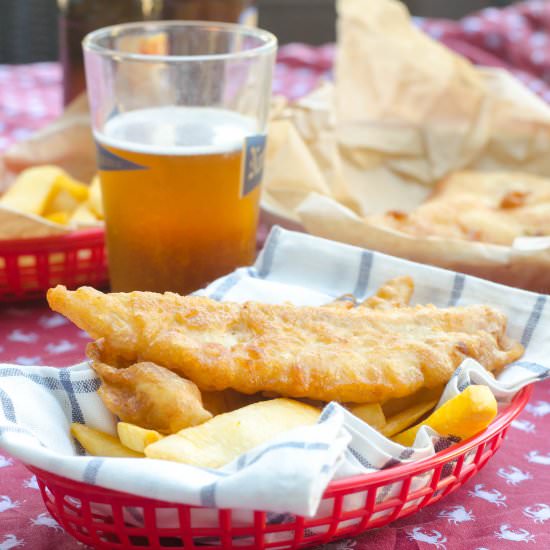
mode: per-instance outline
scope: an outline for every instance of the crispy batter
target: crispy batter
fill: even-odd
[[[346,294],[323,306],[326,307],[346,309],[351,309],[358,306],[363,307],[368,307],[372,309],[389,309],[408,305],[412,296],[414,289],[414,282],[410,276],[401,276],[390,280],[385,283],[371,296],[359,304],[353,294]]]
[[[260,394],[246,395],[231,389],[227,389],[222,391],[212,391],[214,392],[205,391],[201,392],[204,407],[215,416],[220,414],[227,413],[259,401],[265,400],[265,397]]]
[[[414,289],[414,284],[413,279],[409,276],[401,276],[388,281],[373,295],[360,304],[360,307],[368,307],[372,309],[390,309],[398,307],[404,307],[408,305],[412,296]]]
[[[433,236],[471,240],[510,246],[517,237],[550,235],[550,179],[521,173],[505,172],[457,172],[441,182],[432,196],[410,213],[397,212],[368,216],[368,222],[373,225],[385,227],[417,237],[428,237]]]
[[[323,307],[345,309],[343,310],[351,309],[357,306],[358,304],[357,300],[353,294],[346,294],[338,297],[331,302],[323,305]]]
[[[250,302],[243,304],[216,301],[203,297],[141,292],[104,294],[86,286],[72,292],[60,286],[48,291],[48,301],[53,310],[65,315],[95,338],[104,338],[107,346],[127,359],[157,363],[195,382],[201,390],[220,390],[231,388],[246,394],[269,391],[285,396],[359,403],[378,402],[412,393],[424,386],[431,388],[446,382],[465,357],[473,357],[489,370],[497,370],[521,356],[523,347],[505,338],[506,317],[491,307],[480,305],[442,309],[430,305],[383,310],[357,308],[349,310],[321,307],[297,307],[289,304],[275,305]]]
[[[209,420],[212,416],[202,405],[201,393],[195,384],[162,367],[150,362],[140,362],[125,368],[115,368],[106,364],[101,361],[101,345],[97,343],[88,344],[87,352],[92,361],[92,367],[103,381],[98,393],[106,407],[123,421],[167,434],[174,433],[184,428],[197,425]]]

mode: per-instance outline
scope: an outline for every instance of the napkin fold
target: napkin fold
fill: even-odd
[[[427,427],[420,430],[413,448],[403,447],[387,439],[336,403],[327,404],[317,425],[295,429],[243,455],[219,470],[205,469],[160,460],[89,457],[84,455],[69,434],[70,422],[79,422],[115,434],[115,418],[104,406],[97,394],[99,381],[87,362],[65,369],[0,365],[0,447],[26,463],[79,481],[171,502],[178,502],[214,508],[237,508],[241,510],[262,510],[311,516],[326,514],[326,502],[319,506],[325,488],[332,479],[368,472],[428,457],[455,442],[440,437]],[[520,361],[508,367],[495,379],[473,360],[464,361],[446,387],[441,403],[460,392],[470,383],[490,386],[500,403],[505,403],[523,386],[549,376],[550,370],[550,341],[546,336],[550,327],[550,310],[546,296],[501,286],[490,282],[308,235],[274,228],[256,263],[220,279],[198,293],[220,300],[242,301],[253,300],[274,303],[289,301],[299,305],[320,305],[349,292],[362,300],[389,278],[407,274],[415,279],[414,303],[432,303],[440,307],[484,303],[497,307],[509,318],[508,335],[522,342],[527,351]],[[346,507],[356,506],[365,495],[360,493],[346,500]],[[397,482],[378,498],[389,498],[400,488]],[[202,524],[208,525],[211,517],[206,512],[200,516]],[[428,481],[419,475],[414,482],[420,486]],[[127,520],[140,525],[139,513]]]

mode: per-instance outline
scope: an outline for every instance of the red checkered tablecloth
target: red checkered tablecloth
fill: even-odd
[[[536,386],[531,406],[513,423],[502,449],[479,474],[464,487],[428,509],[358,538],[329,545],[333,550],[394,550],[430,549],[449,550],[515,549],[524,547],[550,549],[550,381]],[[550,91],[550,41],[546,30],[550,28],[550,4],[531,2],[505,11],[488,10],[457,23],[441,21],[418,21],[423,28],[474,61],[510,68],[544,97]],[[44,302],[28,305],[4,307],[0,310],[0,360],[20,364],[70,365],[83,360],[87,336],[60,316],[49,311]],[[25,548],[32,550],[76,550],[83,547],[66,534],[44,510],[35,480],[25,468],[5,454],[0,454],[0,549]],[[0,150],[15,140],[22,139],[60,113],[60,72],[58,64],[44,63],[28,66],[0,67]],[[290,45],[281,49],[275,75],[274,90],[294,99],[316,86],[320,79],[330,77],[334,47],[313,48],[301,45]]]

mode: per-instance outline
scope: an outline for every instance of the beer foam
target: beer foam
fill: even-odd
[[[242,148],[245,137],[259,133],[256,119],[228,110],[211,108],[170,106],[136,110],[116,115],[106,122],[103,131],[94,131],[95,138],[104,145],[135,152],[171,155],[185,155],[212,154],[237,150]]]

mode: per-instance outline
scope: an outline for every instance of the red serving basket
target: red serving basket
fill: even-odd
[[[104,227],[100,227],[76,231],[62,235],[24,239],[0,240],[0,303],[12,302],[43,298],[48,288],[62,283],[71,289],[82,285],[105,286],[108,280]]]
[[[65,530],[81,542],[98,549],[123,550],[161,549],[178,547],[188,549],[294,549],[324,544],[343,537],[354,537],[370,529],[380,527],[417,511],[439,500],[462,485],[479,471],[499,448],[511,423],[525,407],[532,393],[530,385],[519,392],[486,430],[427,459],[371,473],[331,482],[324,493],[320,509],[326,510],[320,517],[309,518],[288,514],[272,514],[261,511],[250,512],[243,522],[243,511],[203,508],[154,500],[73,481],[33,467],[28,467],[36,476],[47,509]],[[135,516],[137,510],[141,526],[126,522],[129,511]],[[162,525],[158,518],[170,514],[170,526]],[[197,520],[206,514],[211,526],[206,527]],[[395,495],[390,498],[380,498],[393,486]],[[422,475],[421,489],[414,487]]]

